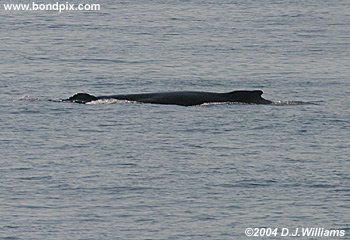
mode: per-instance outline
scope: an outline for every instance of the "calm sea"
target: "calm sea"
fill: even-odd
[[[280,0],[184,0],[162,1],[158,0],[99,1],[101,12],[7,12],[0,6],[0,239],[85,239],[199,239],[246,239],[245,228],[282,228],[311,227],[346,231],[346,236],[331,239],[350,239],[350,49],[350,2],[346,0],[308,0],[302,1]],[[184,90],[193,90],[227,92],[239,89],[263,89],[264,97],[283,104],[264,105],[224,104],[189,107],[128,103],[112,103],[84,105],[49,101],[66,98],[77,92],[86,92],[96,95]],[[287,239],[277,235],[274,239]],[[300,101],[307,104],[291,104]]]

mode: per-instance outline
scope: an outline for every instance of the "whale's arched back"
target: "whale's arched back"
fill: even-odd
[[[68,101],[78,103],[85,103],[98,100],[98,98],[92,95],[85,93],[77,93],[75,94],[69,98],[64,100],[64,101]]]

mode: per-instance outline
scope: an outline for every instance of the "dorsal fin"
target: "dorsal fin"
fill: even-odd
[[[247,103],[260,104],[269,104],[272,102],[263,98],[262,97],[263,91],[261,90],[251,90],[253,91],[245,90],[239,90],[237,91],[233,91],[226,94],[230,95],[232,97],[232,101]]]

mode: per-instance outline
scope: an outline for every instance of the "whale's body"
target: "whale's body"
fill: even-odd
[[[131,101],[139,102],[143,103],[162,104],[188,106],[199,105],[205,103],[237,102],[241,103],[256,104],[268,104],[272,103],[272,102],[261,97],[264,91],[258,90],[249,91],[247,90],[241,90],[224,93],[209,92],[195,91],[187,91],[165,92],[152,93],[130,94],[117,95],[103,96],[95,96],[85,93],[78,93],[67,99],[63,100],[78,103],[86,103],[102,99],[113,99]]]

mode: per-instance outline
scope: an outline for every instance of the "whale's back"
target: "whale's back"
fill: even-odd
[[[272,102],[261,97],[263,93],[261,90],[247,91],[249,90],[240,90],[226,93],[205,92],[199,91],[186,91],[164,92],[151,93],[131,94],[114,95],[106,96],[95,96],[85,93],[78,93],[67,99],[63,100],[78,103],[85,103],[98,100],[99,99],[112,99],[132,101],[140,102],[145,103],[162,104],[175,105],[187,106],[200,105],[205,103],[226,102],[237,102],[255,104],[269,104]]]

